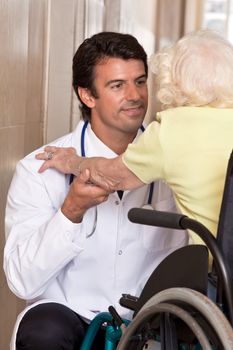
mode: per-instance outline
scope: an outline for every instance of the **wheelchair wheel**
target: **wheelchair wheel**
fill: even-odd
[[[132,339],[136,339],[136,336],[143,334],[145,331],[146,325],[153,323],[153,319],[157,317],[159,313],[170,312],[168,313],[173,314],[184,321],[191,330],[201,345],[203,349],[211,349],[209,341],[205,334],[207,329],[200,330],[200,326],[197,321],[190,314],[191,320],[187,316],[188,312],[182,308],[178,307],[174,304],[181,302],[184,305],[192,306],[205,320],[205,325],[212,329],[212,331],[220,341],[219,349],[229,350],[233,350],[233,331],[231,326],[228,321],[220,310],[212,301],[202,294],[193,290],[186,288],[171,288],[161,292],[152,297],[142,308],[128,327],[119,344],[116,350],[143,349],[143,346],[138,347],[129,345],[132,343]],[[163,311],[164,303],[166,308],[168,302],[170,311]]]
[[[145,333],[149,331],[148,326],[158,314],[165,313],[173,314],[183,320],[191,329],[198,339],[203,350],[212,350],[208,340],[203,331],[196,320],[186,311],[179,307],[175,305],[166,303],[159,303],[147,308],[140,313],[127,328],[127,337],[125,334],[120,342],[117,348],[121,350],[125,349],[129,350],[130,349],[147,349],[146,344],[153,339],[148,339],[153,334],[151,326],[150,329],[151,335]],[[138,338],[138,344],[136,344],[137,336]],[[133,340],[133,344],[130,345],[131,340]]]

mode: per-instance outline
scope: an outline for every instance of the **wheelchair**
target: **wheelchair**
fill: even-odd
[[[202,224],[181,214],[162,212],[146,209],[132,208],[128,214],[129,220],[135,223],[171,228],[191,230],[201,237],[206,245],[189,245],[176,250],[162,261],[149,278],[139,297],[123,294],[120,300],[121,305],[133,311],[133,321],[122,320],[113,307],[109,306],[109,312],[103,312],[96,316],[90,324],[80,350],[90,350],[96,334],[100,327],[105,327],[106,333],[105,350],[190,350],[233,350],[233,235],[233,152],[229,160],[219,219],[217,238]],[[208,273],[209,253],[213,258],[212,272]]]

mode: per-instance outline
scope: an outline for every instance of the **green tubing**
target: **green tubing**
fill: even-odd
[[[116,343],[120,338],[122,334],[121,330],[119,327],[115,326],[110,313],[106,312],[102,312],[97,315],[91,322],[89,326],[84,339],[80,348],[80,350],[90,350],[93,343],[96,335],[98,331],[103,324],[107,324],[106,327],[106,334],[105,349],[103,350],[115,350],[116,348]],[[125,325],[126,325],[130,324],[128,320],[124,320]]]
[[[99,313],[91,322],[86,333],[84,340],[80,348],[80,350],[90,350],[93,343],[95,337],[100,327],[106,322],[111,322],[112,320],[112,316],[107,312],[101,312],[103,313]]]
[[[122,334],[121,330],[119,327],[111,326],[113,325],[108,325],[106,328],[105,348],[104,350],[115,350],[116,348],[116,344],[117,342],[120,338]]]

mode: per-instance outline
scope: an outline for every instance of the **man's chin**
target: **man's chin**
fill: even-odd
[[[130,133],[134,134],[133,133],[137,134],[138,130],[139,129],[141,128],[144,118],[145,117],[141,117],[136,119],[126,122],[128,123],[125,123],[124,128],[125,132]]]

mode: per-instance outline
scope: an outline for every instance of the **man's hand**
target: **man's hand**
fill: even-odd
[[[109,192],[97,186],[90,183],[90,173],[88,169],[84,170],[79,176],[75,178],[66,197],[61,209],[62,213],[71,221],[74,223],[78,223],[82,221],[83,216],[86,210],[103,202],[108,199]]]

